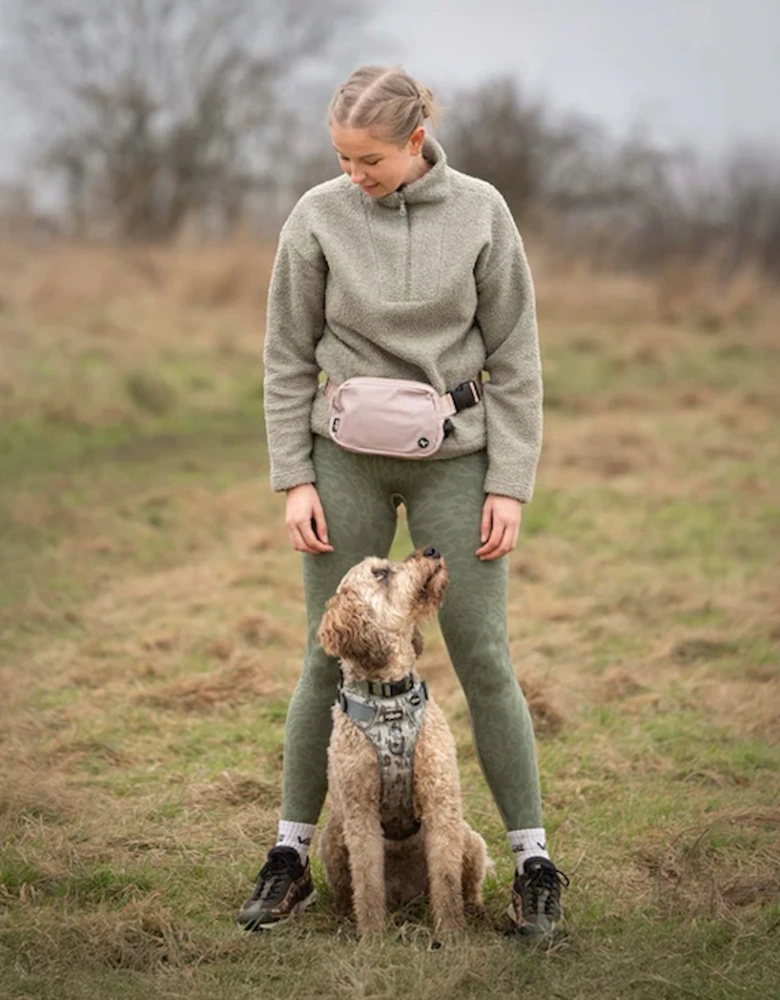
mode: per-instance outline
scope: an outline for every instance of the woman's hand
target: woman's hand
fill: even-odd
[[[320,499],[313,483],[304,483],[286,490],[286,511],[285,526],[294,550],[315,554],[334,551],[328,540],[327,528]]]
[[[516,546],[522,514],[522,503],[517,499],[503,495],[487,494],[483,507],[480,529],[481,547],[474,553],[483,561],[495,559],[507,554]]]

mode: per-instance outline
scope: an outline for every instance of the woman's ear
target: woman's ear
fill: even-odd
[[[387,664],[390,655],[385,640],[371,618],[368,609],[355,592],[345,588],[328,600],[317,634],[322,647],[329,655],[353,660],[368,668],[379,669]]]

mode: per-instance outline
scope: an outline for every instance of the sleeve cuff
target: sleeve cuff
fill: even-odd
[[[309,465],[292,470],[286,470],[282,472],[273,472],[271,476],[271,484],[273,492],[283,492],[295,486],[307,483],[315,484],[316,480],[316,476],[313,465]]]
[[[518,500],[523,503],[529,503],[532,499],[534,490],[533,483],[527,483],[509,482],[498,477],[488,472],[485,478],[484,485],[484,492],[499,495],[508,496]]]

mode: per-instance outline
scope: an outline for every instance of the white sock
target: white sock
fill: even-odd
[[[276,846],[282,845],[292,847],[297,851],[303,864],[307,861],[310,846],[316,829],[316,825],[283,821],[279,821],[278,833]]]
[[[547,851],[547,842],[544,828],[530,828],[528,829],[509,831],[507,835],[512,849],[516,857],[516,865],[518,872],[522,873],[524,861],[532,857],[542,857],[549,860],[550,856]]]

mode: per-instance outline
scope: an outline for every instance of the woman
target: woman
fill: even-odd
[[[447,559],[450,583],[438,622],[468,703],[479,760],[518,859],[509,911],[523,935],[549,937],[560,914],[560,884],[567,881],[547,855],[532,722],[511,664],[506,627],[508,554],[516,545],[523,504],[531,499],[541,440],[541,377],[533,286],[522,241],[504,200],[492,185],[449,168],[442,146],[426,134],[423,121],[435,118],[432,94],[398,68],[363,67],[335,92],[329,108],[330,134],[345,175],[314,187],[299,200],[281,231],[269,292],[265,350],[265,410],[273,490],[286,492],[286,526],[293,548],[302,552],[308,631],[303,671],[290,704],[285,731],[282,803],[278,837],[237,920],[249,930],[269,926],[306,906],[314,897],[307,853],[326,794],[326,752],[338,679],[338,660],[326,655],[315,636],[326,602],[347,570],[368,554],[387,556],[395,533],[397,506],[403,501],[414,545],[435,545]],[[367,376],[423,381],[443,396],[460,386],[446,435],[436,453],[419,460],[346,450],[331,435],[329,393],[317,382],[322,371],[336,387],[347,378]]]

